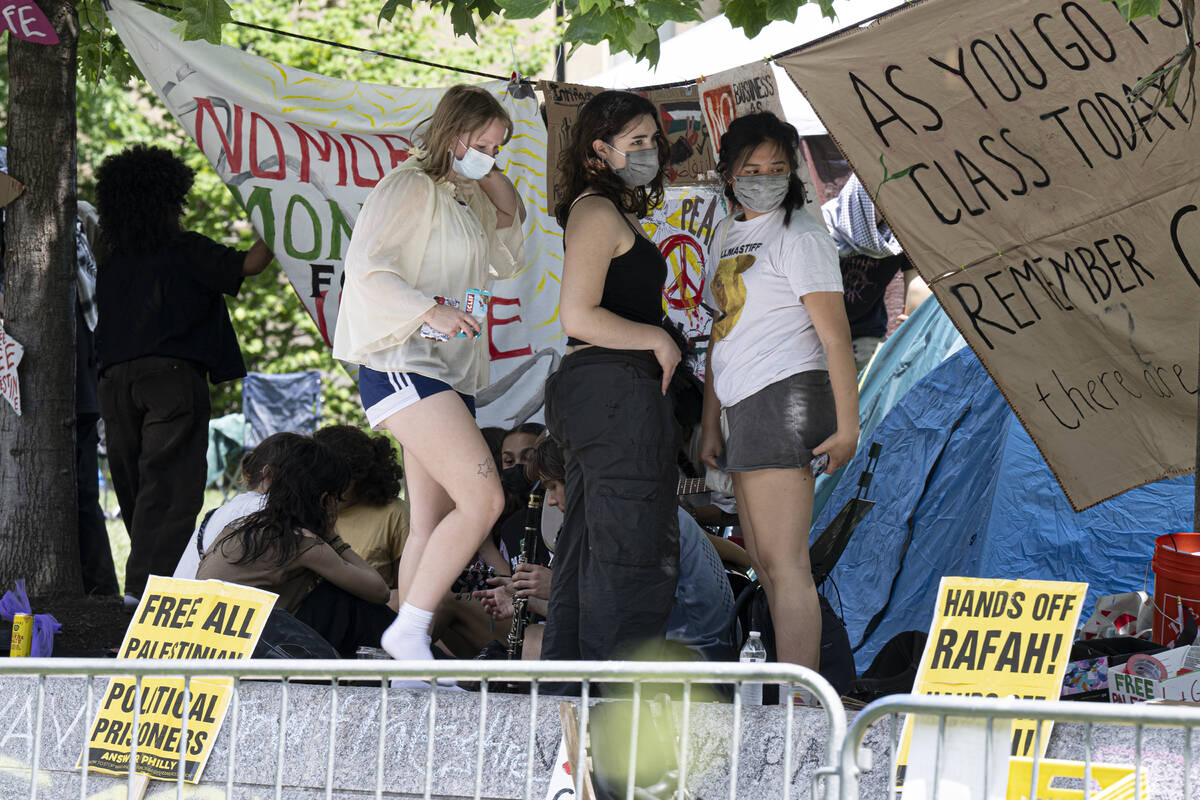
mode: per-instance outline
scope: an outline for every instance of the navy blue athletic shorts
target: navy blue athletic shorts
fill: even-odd
[[[369,423],[373,429],[381,429],[385,420],[395,413],[425,398],[441,392],[454,390],[445,382],[412,372],[381,372],[361,365],[358,376],[358,383],[361,400]],[[476,413],[474,396],[458,392],[473,417]]]

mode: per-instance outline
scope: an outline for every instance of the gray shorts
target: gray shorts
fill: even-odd
[[[827,371],[817,370],[795,374],[769,385],[725,410],[728,427],[724,454],[726,471],[749,471],[762,469],[801,468],[808,466],[813,457],[811,450],[837,431],[837,423],[835,402]]]

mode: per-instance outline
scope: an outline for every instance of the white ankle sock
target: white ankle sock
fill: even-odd
[[[396,660],[433,660],[429,631],[433,618],[434,612],[421,609],[406,602],[401,607],[395,620],[383,634],[381,638],[381,646]]]

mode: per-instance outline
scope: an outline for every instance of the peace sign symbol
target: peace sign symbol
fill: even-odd
[[[688,311],[696,309],[701,301],[704,284],[703,269],[703,252],[698,242],[692,237],[686,234],[680,233],[668,237],[660,245],[660,252],[671,267],[674,274],[674,280],[665,286],[663,292],[669,308]],[[696,273],[699,277],[698,285],[693,280],[692,263],[698,267]],[[674,259],[670,258],[677,249],[678,254]]]

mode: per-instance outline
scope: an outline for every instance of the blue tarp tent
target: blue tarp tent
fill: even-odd
[[[906,629],[928,630],[940,577],[957,576],[1085,581],[1090,585],[1084,615],[1098,596],[1148,587],[1147,569],[1157,534],[1191,530],[1194,479],[1189,475],[1133,490],[1079,513],[1072,510],[1038,451],[973,353],[964,347],[946,359],[902,397],[863,443],[846,473],[855,477],[864,468],[868,441],[879,441],[883,448],[869,496],[877,503],[857,529],[832,576],[843,604],[845,622],[855,654],[858,671],[865,669],[885,642]],[[855,491],[857,480],[841,481],[817,519],[813,531],[821,531]],[[885,608],[880,625],[864,640],[864,632],[872,618]]]
[[[859,386],[860,432],[860,447],[869,447],[873,431],[897,402],[919,381],[950,354],[966,344],[937,302],[925,302],[888,338],[870,365]],[[831,475],[820,475],[815,486],[814,519],[818,518],[846,470],[842,469]]]

